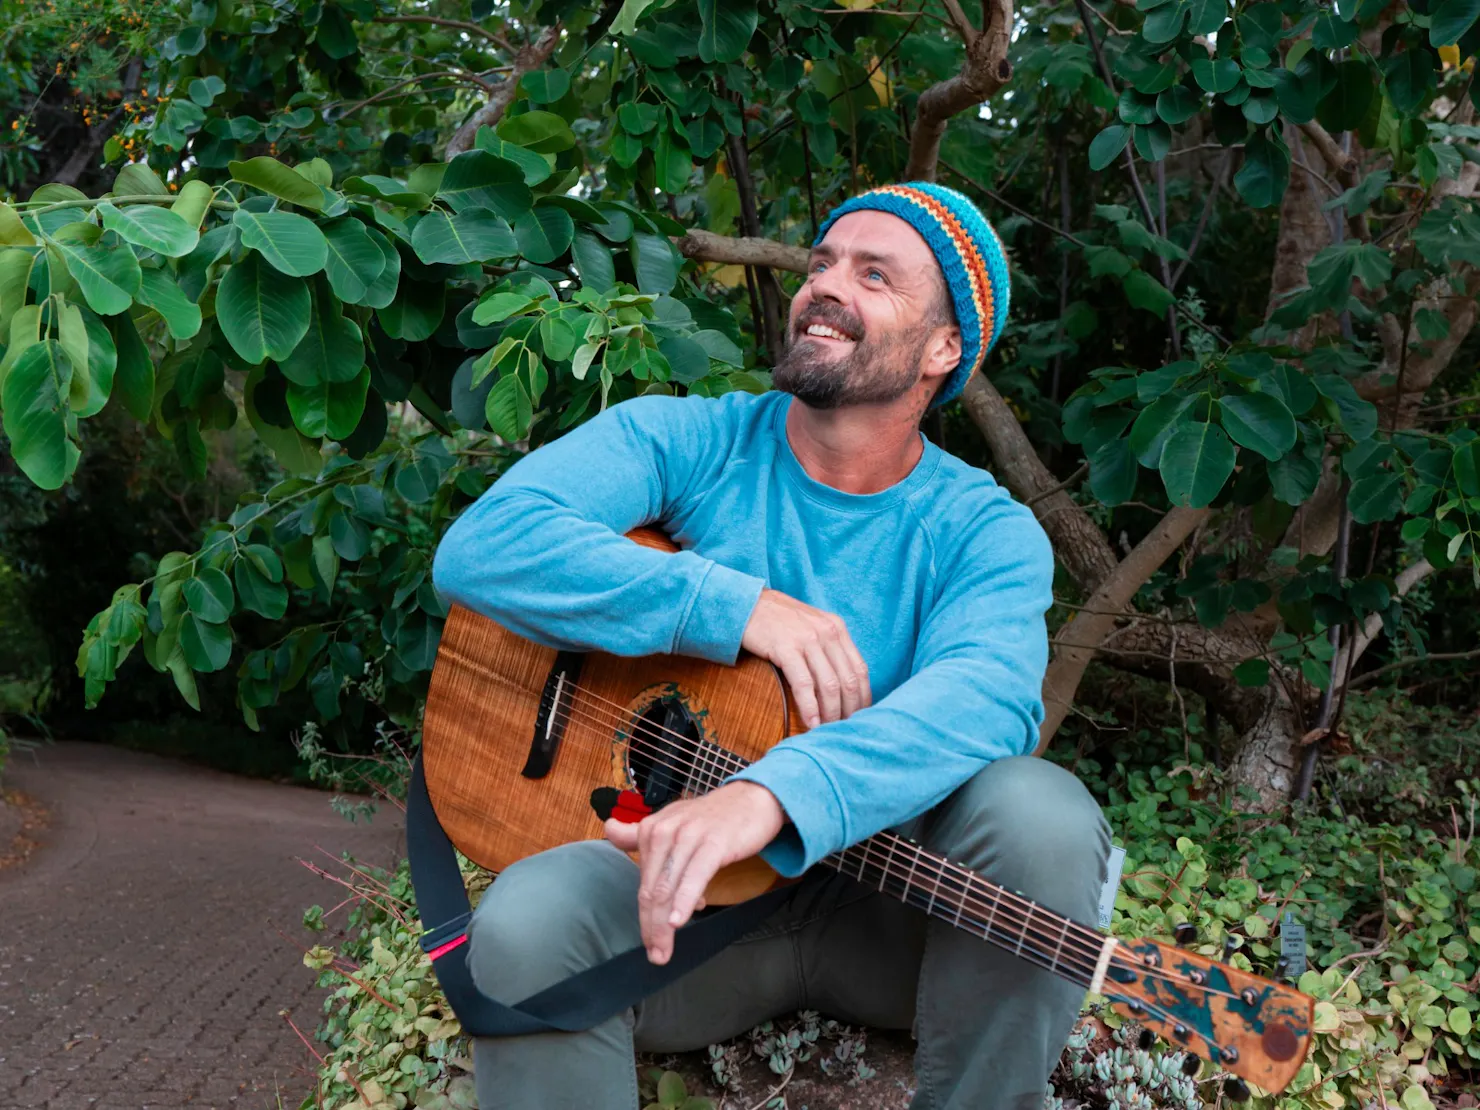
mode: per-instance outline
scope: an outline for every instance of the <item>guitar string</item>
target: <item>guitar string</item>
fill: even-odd
[[[577,706],[576,697],[582,695],[587,712],[581,715],[585,721],[604,727],[627,727],[629,731],[644,730],[651,735],[664,733],[688,745],[692,741],[684,734],[641,718],[630,722],[630,708],[595,693],[577,682],[564,684],[564,690],[570,693],[572,711]],[[983,881],[975,873],[945,861],[945,869],[932,859],[925,877],[937,879],[937,891],[943,879],[950,879],[949,894],[959,898],[964,896],[977,907],[987,906],[972,891],[972,881]],[[1052,935],[1037,927],[1032,915],[1042,907],[995,884],[991,884],[996,893],[991,908],[994,913],[1000,912],[1004,899],[1020,912],[1026,907],[1022,934],[1025,941],[1029,928],[1041,939]],[[1220,991],[1153,967],[1132,953],[1124,953],[1112,961],[1117,966],[1136,969],[1157,978],[1232,998],[1232,992]],[[1071,951],[1088,962],[1097,960],[1103,944],[1103,937],[1079,923],[1055,914],[1061,920],[1070,920],[1071,928],[1077,932]],[[701,741],[701,751],[707,748],[706,759],[719,773],[726,770],[709,753],[728,761],[730,771],[742,769],[746,764],[733,754],[707,741]],[[656,759],[657,763],[671,770],[702,771],[696,763],[689,761],[677,766],[665,759]],[[497,680],[528,693],[534,692],[495,674]],[[921,847],[899,838],[923,859]],[[648,753],[657,756],[666,754],[661,747],[650,747]],[[548,693],[540,697],[541,706],[547,708]],[[875,849],[865,840],[863,849],[871,854]],[[551,716],[562,713],[556,708]]]
[[[1046,932],[1033,921],[1033,913],[1039,909],[1093,939],[1091,944],[1084,944],[1076,937],[1076,947],[1069,954],[1085,963],[1075,965],[1082,974],[1098,959],[1105,938],[1081,924],[1045,908],[948,861],[945,869],[919,845],[891,833],[879,834],[896,840],[930,865],[924,876],[937,879],[934,892],[938,898],[942,882],[949,880],[948,894],[962,901],[962,919],[965,919],[965,905],[969,904],[978,910],[989,909],[994,914],[1000,912],[1004,900],[1028,906],[1021,930],[1015,934],[1000,933],[1009,940],[998,940],[990,936],[985,937],[1006,949],[1013,938],[1025,945],[1031,930],[1034,940],[1052,939],[1052,932]],[[1117,948],[1112,965],[1141,972],[1144,976],[1232,999],[1238,996],[1145,963],[1140,957]],[[563,720],[578,719],[602,728],[629,726],[627,716],[620,717],[587,702],[585,708],[598,710],[599,714],[573,711],[577,703],[572,696],[571,711],[557,711],[551,715]],[[653,757],[653,763],[670,770],[715,775],[691,761],[669,762],[666,749],[646,745],[639,747],[629,738],[629,750],[638,750]],[[869,838],[821,861],[846,874],[835,859],[853,852],[863,852],[866,860],[871,861],[876,852],[888,862],[894,856],[893,848],[886,854],[882,848],[876,849]],[[666,732],[689,742],[691,738],[639,718],[630,724],[630,730],[645,729]],[[730,762],[734,771],[746,766],[733,754],[707,741],[700,742]],[[973,893],[972,882],[990,885],[995,895],[990,906]],[[720,784],[723,779],[716,777],[704,782],[711,788]],[[579,686],[567,685],[566,689],[575,692],[590,693]],[[1037,965],[1053,970],[1046,961]],[[1142,1001],[1142,1007],[1151,1005]]]
[[[693,742],[687,735],[640,718],[630,722],[631,710],[618,702],[605,698],[577,682],[564,684],[563,690],[570,692],[570,710],[553,709],[551,716],[571,719],[578,695],[583,697],[588,712],[581,714],[582,719],[597,726],[647,730],[652,735],[664,733],[687,745]],[[972,881],[983,882],[975,873],[944,860],[945,867],[924,854],[922,847],[891,834],[884,834],[901,841],[931,865],[925,877],[935,878],[937,891],[942,881],[949,879],[951,886],[948,893],[958,898],[963,897],[979,909],[987,906],[972,892]],[[1111,961],[1120,967],[1132,968],[1149,976],[1232,998],[1237,995],[1200,984],[1145,963],[1141,958],[1130,953],[1120,953]],[[1020,912],[1026,907],[1022,937],[1026,941],[1027,929],[1033,929],[1039,939],[1051,936],[1033,923],[1034,910],[1052,912],[996,884],[990,884],[997,893],[990,908],[999,913],[1004,899]],[[1104,937],[1079,923],[1055,914],[1061,920],[1069,920],[1071,929],[1077,931],[1072,952],[1083,959],[1098,958]],[[700,741],[700,747],[715,773],[732,772],[746,767],[744,760],[708,741]],[[664,759],[654,760],[668,769],[683,771],[704,771],[696,762],[676,765]],[[534,694],[533,690],[490,671],[484,671],[488,676],[523,693]],[[867,840],[844,851],[860,848],[872,855],[874,849]],[[645,754],[659,756],[666,754],[662,747],[650,746]],[[540,705],[547,710],[550,694],[540,695]],[[722,758],[728,767],[718,761]]]

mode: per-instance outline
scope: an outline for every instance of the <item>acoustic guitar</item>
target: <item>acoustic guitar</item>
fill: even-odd
[[[771,663],[743,652],[733,668],[680,656],[626,657],[552,650],[529,641],[486,618],[455,605],[445,625],[425,709],[422,755],[426,785],[437,819],[458,851],[494,873],[522,858],[568,842],[603,837],[603,820],[615,810],[645,812],[677,799],[705,794],[788,736],[804,731],[780,673]],[[1052,911],[888,830],[826,858],[825,865],[1105,997],[1113,1008],[1184,1050],[1212,1061],[1233,1076],[1224,1093],[1247,1098],[1242,1079],[1271,1092],[1283,1091],[1299,1070],[1309,1046],[1314,1000],[1292,989],[1188,950],[1149,939],[1118,940]],[[721,870],[705,894],[709,905],[734,905],[785,881],[758,857]],[[653,548],[675,550],[665,536],[640,528],[630,538]]]

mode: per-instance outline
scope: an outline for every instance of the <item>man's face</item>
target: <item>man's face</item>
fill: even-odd
[[[949,372],[959,355],[959,336],[940,310],[945,287],[937,261],[921,236],[905,220],[881,211],[857,211],[839,218],[811,254],[807,280],[791,304],[785,352],[773,369],[774,385],[814,408],[829,409],[858,404],[886,404],[904,395],[918,383],[923,371]]]

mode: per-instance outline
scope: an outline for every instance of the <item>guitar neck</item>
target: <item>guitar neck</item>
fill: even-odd
[[[885,831],[823,859],[824,865],[984,940],[1005,951],[1086,988],[1094,977],[1095,957],[1105,945],[1104,935],[1012,892],[898,834]]]

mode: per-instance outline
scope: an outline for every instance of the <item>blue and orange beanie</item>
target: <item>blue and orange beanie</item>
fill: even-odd
[[[906,220],[923,238],[938,260],[951,296],[962,341],[962,359],[933,403],[941,406],[958,396],[970,377],[988,356],[1005,326],[1009,304],[1009,277],[1005,252],[995,230],[974,203],[958,191],[934,183],[914,182],[880,187],[856,195],[835,208],[821,224],[816,242],[820,242],[837,218],[858,210],[879,210]]]

